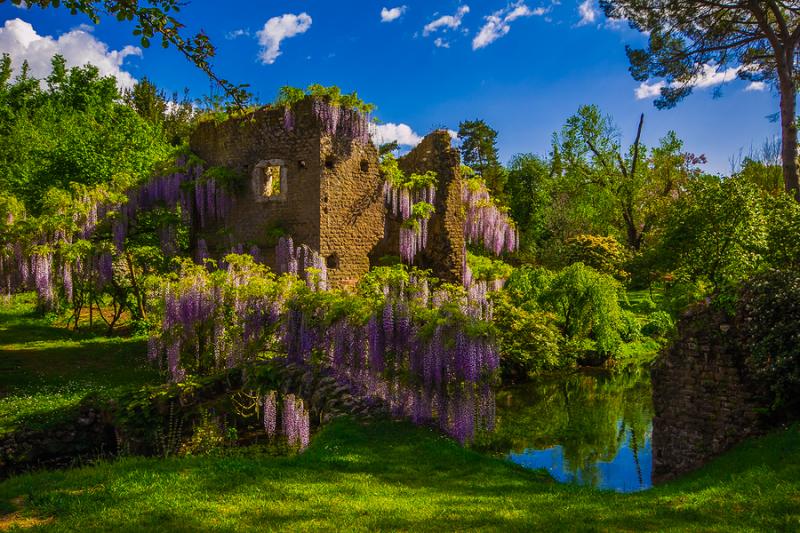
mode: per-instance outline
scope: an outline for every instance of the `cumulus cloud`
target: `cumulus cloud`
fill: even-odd
[[[91,64],[97,67],[100,74],[104,76],[115,76],[120,88],[131,88],[137,80],[121,68],[126,57],[142,55],[141,48],[128,45],[121,50],[110,50],[106,44],[98,40],[90,33],[91,27],[82,26],[61,35],[57,38],[38,34],[31,24],[20,19],[6,20],[0,30],[0,50],[10,55],[15,73],[19,72],[23,61],[28,61],[32,77],[45,78],[51,73],[51,60],[54,55],[59,54],[64,57],[68,68]]]
[[[427,36],[441,29],[445,31],[449,29],[457,29],[461,24],[463,17],[471,11],[468,5],[463,5],[458,8],[457,12],[453,15],[448,15],[442,16],[425,25],[423,29],[423,36]]]
[[[406,124],[384,123],[386,124],[372,124],[370,127],[370,133],[374,143],[379,145],[395,141],[402,146],[416,146],[423,138],[413,131],[411,127]]]
[[[767,90],[767,85],[765,82],[757,81],[753,81],[746,86],[745,91],[750,92],[754,92],[752,91],[759,92]]]
[[[225,37],[228,40],[233,40],[239,37],[247,36],[251,35],[249,29],[236,29],[226,34]]]
[[[383,7],[381,10],[381,22],[391,22],[397,19],[405,13],[407,6],[403,5],[398,7],[390,8]]]
[[[269,19],[265,24],[262,30],[259,30],[256,35],[262,48],[259,53],[259,59],[264,64],[273,64],[277,58],[282,53],[280,49],[281,41],[306,32],[311,27],[312,19],[307,13],[304,12],[298,15],[292,14],[286,14]]]
[[[449,48],[450,46],[449,42],[446,41],[440,37],[439,37],[434,40],[434,42],[435,46],[441,48]]]
[[[580,16],[580,19],[577,25],[582,26],[592,24],[597,20],[598,13],[594,5],[594,0],[585,0],[578,6],[578,12]]]
[[[701,70],[693,79],[686,83],[673,82],[669,87],[674,88],[689,86],[696,88],[707,88],[716,86],[731,81],[737,77],[743,67],[732,67],[721,71],[718,66],[713,64],[703,64]],[[650,82],[644,81],[635,90],[635,95],[637,99],[644,99],[656,97],[661,94],[661,89],[668,86],[665,81]],[[761,82],[752,82],[745,90],[754,91],[762,90],[767,87]]]
[[[517,2],[491,14],[485,17],[485,23],[473,39],[472,44],[473,51],[487,46],[507,34],[510,30],[510,23],[522,17],[539,16],[544,15],[549,9],[540,7],[532,10],[527,5],[522,2]]]

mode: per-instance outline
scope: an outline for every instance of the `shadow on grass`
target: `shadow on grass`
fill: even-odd
[[[246,453],[233,456],[168,459],[128,459],[65,472],[47,472],[13,478],[0,485],[0,502],[30,493],[30,509],[40,517],[54,516],[53,528],[77,530],[239,530],[243,529],[430,530],[607,530],[611,531],[690,530],[694,531],[791,530],[800,523],[800,507],[797,503],[800,486],[800,433],[797,427],[747,443],[692,476],[643,493],[623,495],[545,481],[542,475],[466,450],[428,430],[386,421],[365,425],[341,419],[318,434],[308,451],[294,458],[275,458]]]

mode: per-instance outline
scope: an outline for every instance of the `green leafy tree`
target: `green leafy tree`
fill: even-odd
[[[698,2],[675,0],[600,0],[601,6],[608,17],[627,20],[635,28],[649,34],[649,44],[644,50],[626,47],[631,73],[636,80],[645,81],[652,77],[664,78],[665,83],[655,104],[658,108],[670,108],[691,93],[694,83],[708,65],[721,68],[732,65],[743,79],[774,83],[780,94],[780,110],[782,133],[782,164],[785,189],[800,200],[800,186],[798,182],[796,105],[800,36],[800,9],[796,2],[739,0],[709,0]]]
[[[688,193],[680,198],[671,211],[665,226],[663,237],[654,251],[658,256],[656,262],[660,267],[673,272],[681,279],[693,282],[705,281],[718,288],[743,279],[755,271],[763,264],[768,248],[768,215],[763,197],[756,186],[739,178],[723,179],[710,177],[690,183]]]
[[[462,162],[480,175],[495,198],[502,200],[505,196],[505,186],[507,178],[505,170],[499,162],[496,144],[497,136],[497,131],[493,129],[483,120],[477,119],[470,121],[464,121],[459,124],[458,137],[461,141],[460,151],[462,158]]]
[[[554,218],[565,229],[570,228],[563,238],[568,238],[576,234],[591,234],[600,235],[618,232],[631,250],[638,251],[663,217],[667,207],[680,193],[689,179],[698,173],[696,166],[705,161],[704,157],[683,153],[683,143],[670,131],[653,150],[649,151],[641,143],[644,116],[640,117],[634,143],[626,150],[622,148],[619,131],[610,116],[603,115],[597,106],[582,106],[574,116],[570,117],[559,135],[555,136],[553,150],[553,165],[558,177],[554,198],[560,201],[562,214]]]
[[[236,85],[218,75],[212,68],[211,62],[217,51],[206,34],[202,31],[192,36],[186,36],[183,31],[185,26],[174,17],[185,4],[179,0],[152,0],[146,1],[128,0],[9,0],[13,5],[46,9],[62,6],[75,15],[79,13],[86,15],[94,24],[99,24],[101,14],[107,14],[121,21],[133,22],[134,26],[133,34],[140,37],[140,44],[146,48],[150,46],[152,39],[159,39],[162,47],[167,48],[171,46],[177,50],[188,60],[200,69],[225,92],[235,106],[241,109],[246,107],[252,96],[247,90],[247,85]],[[8,0],[0,0],[2,4]]]
[[[551,204],[550,190],[552,186],[551,171],[551,166],[549,161],[533,154],[518,154],[512,158],[508,172],[508,180],[506,185],[507,199],[511,215],[521,232],[521,249],[530,251],[540,246],[547,235],[547,220]]]

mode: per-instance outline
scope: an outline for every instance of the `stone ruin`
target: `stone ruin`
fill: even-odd
[[[290,108],[265,107],[241,117],[231,118],[219,123],[210,121],[200,124],[190,141],[191,150],[210,167],[224,167],[248,178],[245,185],[236,194],[233,208],[219,223],[198,233],[214,256],[223,256],[233,245],[258,246],[265,264],[277,271],[275,230],[290,235],[296,245],[306,245],[324,258],[329,286],[338,287],[351,286],[387,255],[398,255],[400,222],[384,207],[383,180],[380,174],[378,151],[368,137],[366,118],[355,113],[337,109],[333,120],[323,111],[328,104],[308,97]],[[462,282],[465,261],[464,218],[461,196],[460,154],[452,147],[449,132],[438,130],[426,136],[419,145],[399,160],[399,166],[405,173],[435,171],[438,177],[434,213],[429,220],[428,246],[415,257],[414,265],[432,270],[434,276],[448,282]]]

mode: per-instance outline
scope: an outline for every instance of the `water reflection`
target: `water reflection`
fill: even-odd
[[[614,375],[599,373],[581,373],[558,377],[543,378],[528,384],[499,391],[497,398],[497,430],[492,434],[483,436],[477,445],[499,452],[506,452],[511,460],[525,467],[547,469],[557,481],[589,484],[601,488],[626,492],[645,489],[651,486],[652,455],[651,448],[652,420],[653,414],[649,372],[642,369]]]

